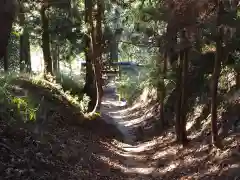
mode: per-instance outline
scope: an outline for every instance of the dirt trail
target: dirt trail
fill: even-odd
[[[122,134],[123,136],[123,142],[121,143],[119,142],[115,144],[118,148],[122,150],[121,156],[125,157],[124,163],[123,161],[124,168],[125,166],[124,171],[127,173],[142,175],[148,175],[152,174],[155,168],[149,165],[146,161],[145,157],[141,156],[135,156],[140,152],[145,151],[147,146],[144,146],[144,144],[140,145],[134,145],[135,140],[136,138],[134,134],[133,133],[133,126],[129,125],[127,121],[122,118],[128,113],[128,109],[123,102],[119,101],[114,92],[110,93],[106,93],[103,99],[101,110],[101,115],[102,113],[103,118],[107,123],[115,125]]]

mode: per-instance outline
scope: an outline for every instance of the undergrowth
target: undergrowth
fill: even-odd
[[[1,110],[2,110],[1,115],[0,115],[2,119],[5,119],[11,122],[17,119],[14,118],[21,118],[25,122],[30,120],[31,121],[36,119],[36,113],[38,109],[38,105],[36,104],[27,96],[19,89],[13,85],[12,86],[12,81],[19,77],[15,74],[10,75],[8,74],[2,74],[0,77],[0,103],[2,107]],[[15,117],[16,115],[17,114],[18,117]]]
[[[52,89],[56,91],[64,97],[72,104],[79,108],[81,112],[86,113],[88,105],[89,101],[90,103],[90,99],[86,94],[82,94],[82,92],[83,84],[76,82],[73,78],[65,76],[66,75],[61,75],[57,76],[55,81],[51,82],[46,80],[41,77],[43,76],[31,76],[29,80],[34,84],[39,85]],[[57,79],[60,77],[61,77],[61,79]]]
[[[33,84],[40,86],[44,88],[50,88],[54,97],[54,91],[62,96],[67,99],[70,103],[79,108],[79,112],[85,113],[87,109],[89,101],[89,97],[84,94],[80,96],[75,94],[76,90],[73,94],[72,89],[77,89],[77,87],[81,88],[81,86],[72,80],[71,83],[68,78],[63,78],[61,81],[62,84],[54,82],[45,81],[42,75],[35,76],[37,75],[21,74],[0,74],[0,103],[1,109],[0,118],[6,120],[10,122],[15,121],[20,119],[25,122],[30,121],[35,121],[37,117],[37,113],[40,107],[40,100],[36,101],[28,95],[27,90],[25,90],[16,85],[15,85],[14,81],[18,80],[23,79]],[[63,89],[63,83],[66,86]],[[77,92],[81,92],[80,88]]]

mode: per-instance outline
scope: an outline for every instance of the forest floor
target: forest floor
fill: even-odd
[[[240,175],[240,157],[236,147],[238,137],[231,137],[227,142],[225,150],[209,149],[208,142],[201,139],[192,140],[188,147],[182,147],[174,143],[174,134],[171,129],[167,131],[162,135],[151,139],[145,142],[136,143],[136,136],[134,129],[138,122],[138,118],[133,116],[137,106],[131,107],[124,107],[116,98],[114,94],[108,94],[104,97],[101,111],[102,117],[107,123],[101,119],[93,120],[83,120],[83,116],[77,113],[76,108],[71,105],[62,95],[55,92],[51,89],[35,85],[27,81],[17,81],[14,85],[23,90],[25,94],[39,100],[45,97],[42,106],[47,110],[55,111],[47,121],[43,123],[35,122],[25,123],[21,121],[16,121],[9,123],[9,119],[1,112],[0,121],[0,179],[23,180],[88,180],[108,180],[112,179],[116,180],[121,179],[137,180],[194,179],[237,179]],[[5,110],[6,112],[6,104],[1,104],[1,111]],[[35,131],[40,125],[41,133]],[[17,117],[10,114],[13,118]]]

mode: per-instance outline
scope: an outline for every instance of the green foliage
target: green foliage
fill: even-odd
[[[86,94],[84,94],[82,100],[80,102],[80,106],[83,113],[86,113],[88,109],[88,105],[90,101],[89,95],[88,97]]]
[[[11,98],[11,102],[17,106],[17,110],[18,109],[20,114],[24,117],[24,121],[27,122],[28,120],[32,121],[36,120],[36,113],[38,110],[38,109],[34,103],[27,97],[21,97],[23,98],[15,97],[12,96]]]
[[[7,75],[2,75],[0,81],[0,103],[3,104],[4,104],[4,108],[6,108],[6,112],[5,112],[4,116],[11,117],[9,118],[13,120],[17,120],[19,119],[14,119],[11,116],[12,110],[14,114],[15,113],[19,113],[18,114],[24,122],[37,120],[36,119],[36,113],[38,109],[37,106],[37,104],[33,102],[33,100],[28,96],[19,96],[19,97],[14,94],[12,90],[12,89],[16,88],[12,85],[12,81],[15,80],[16,80],[17,76],[13,75],[9,75],[5,74]],[[7,111],[10,110],[9,112]]]

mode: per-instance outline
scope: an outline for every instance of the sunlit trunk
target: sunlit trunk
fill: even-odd
[[[96,33],[95,31],[96,39],[96,46],[95,53],[97,54],[95,66],[96,72],[96,76],[98,88],[99,98],[98,105],[100,107],[103,94],[103,87],[102,70],[102,58],[103,46],[102,48],[103,40],[102,26],[103,16],[103,12],[104,14],[103,7],[103,1],[99,0],[97,0],[97,8],[96,25]]]
[[[90,98],[90,100],[88,108],[88,112],[90,112],[94,110],[96,104],[97,98],[97,89],[95,81],[94,69],[92,61],[92,52],[93,50],[91,38],[91,28],[88,29],[88,33],[89,34],[85,35],[85,50],[86,68],[86,73],[85,82],[84,91]],[[90,17],[92,17],[92,7],[93,5],[92,0],[85,0],[85,23],[89,25],[90,25]]]

